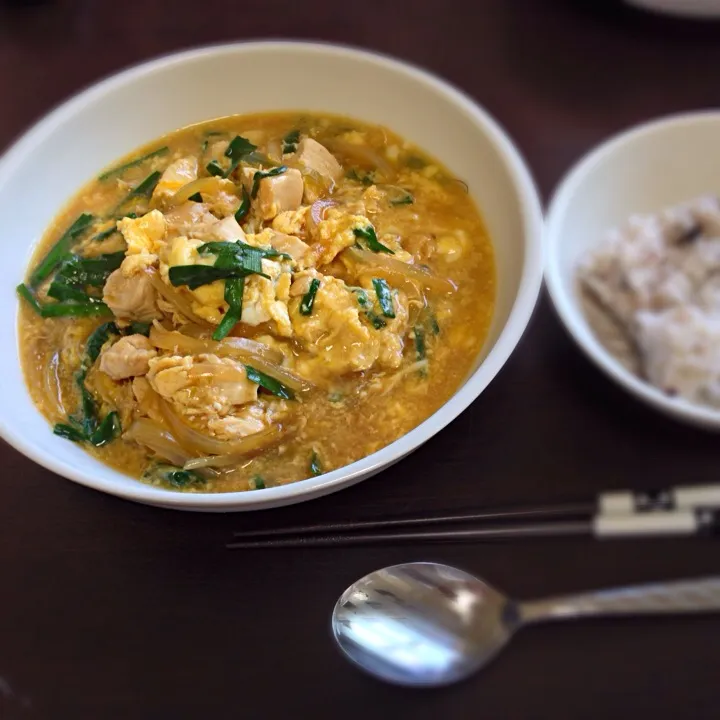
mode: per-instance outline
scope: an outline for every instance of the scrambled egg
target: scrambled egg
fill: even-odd
[[[304,262],[304,267],[320,266],[331,262],[342,250],[355,244],[357,239],[353,231],[357,229],[364,229],[372,224],[366,216],[349,214],[340,208],[332,208],[327,211],[325,219],[318,224],[313,237],[315,241],[311,246],[310,252]]]
[[[117,228],[122,234],[127,244],[126,257],[122,265],[122,273],[127,277],[155,264],[158,258],[158,254],[163,249],[165,244],[164,240],[167,228],[165,219],[162,213],[157,210],[153,210],[145,215],[135,219],[126,217],[118,221]]]

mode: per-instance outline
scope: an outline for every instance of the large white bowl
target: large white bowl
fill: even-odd
[[[529,171],[509,138],[490,116],[464,95],[426,72],[384,57],[342,47],[290,42],[262,42],[209,47],[167,56],[120,73],[84,91],[48,115],[17,142],[0,162],[0,218],[4,279],[0,288],[0,345],[5,349],[0,359],[4,398],[0,406],[0,434],[19,451],[56,473],[90,487],[135,501],[171,508],[216,511],[259,509],[302,501],[351,485],[398,461],[444,427],[478,397],[507,360],[528,323],[539,292],[542,270],[540,202]],[[345,468],[290,485],[243,493],[185,494],[147,486],[99,463],[73,444],[54,436],[26,392],[18,357],[16,284],[21,280],[36,242],[60,208],[84,182],[113,160],[140,145],[176,128],[219,116],[282,109],[334,112],[386,125],[441,159],[458,176],[465,180],[484,215],[495,246],[498,277],[497,308],[490,335],[470,377],[450,401],[425,422],[391,445]]]
[[[546,283],[557,312],[571,335],[586,354],[610,377],[636,397],[672,417],[713,430],[720,430],[720,412],[671,397],[632,374],[602,346],[591,329],[582,311],[575,281],[576,268],[580,256],[598,243],[609,228],[619,225],[634,213],[651,213],[707,193],[720,194],[720,112],[702,112],[674,116],[640,126],[610,140],[590,153],[575,166],[557,189],[549,207],[546,223]]]

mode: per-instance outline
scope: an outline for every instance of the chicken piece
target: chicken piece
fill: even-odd
[[[305,138],[299,143],[296,155],[296,159],[300,165],[309,170],[313,171],[335,183],[342,177],[343,169],[337,159],[323,145],[311,138]]]
[[[173,162],[166,168],[154,190],[152,197],[153,201],[163,201],[168,199],[183,186],[188,183],[197,179],[198,173],[198,163],[196,158],[192,156],[187,156],[179,159]]]
[[[212,239],[222,241],[233,241],[237,240],[246,241],[246,235],[233,215],[229,215],[213,224],[210,229],[210,235]]]
[[[269,220],[275,217],[280,213],[286,211],[297,210],[302,202],[303,194],[303,182],[302,175],[299,170],[291,168],[279,175],[264,178],[260,181],[257,196],[257,211],[260,218],[264,220]]]
[[[164,215],[168,231],[168,234],[192,237],[205,237],[211,232],[211,228],[219,221],[209,211],[209,206],[205,203],[200,203],[188,201],[175,207]]]
[[[300,263],[305,257],[310,249],[308,245],[300,239],[294,236],[279,232],[275,232],[272,237],[270,243],[273,248],[278,251],[290,255],[295,262]]]
[[[296,338],[302,341],[307,351],[314,356],[310,359],[298,358],[297,368],[300,373],[309,377],[337,375],[369,369],[376,362],[379,352],[378,334],[361,321],[359,314],[360,308],[355,295],[342,281],[330,276],[323,276],[315,297],[312,314],[303,316],[299,311],[301,300],[295,287],[298,282],[307,283],[302,272],[289,291],[293,297],[289,306],[292,325]]]
[[[122,234],[127,244],[126,258],[123,262],[122,271],[125,276],[130,276],[155,264],[159,253],[165,245],[166,223],[164,216],[156,209],[138,218],[124,218],[118,221],[117,228]]]
[[[312,244],[309,252],[300,266],[304,267],[321,266],[331,262],[342,250],[355,244],[357,239],[354,233],[354,229],[364,229],[372,225],[365,216],[349,214],[340,208],[329,208],[325,214],[325,218],[318,223],[313,236],[314,243]]]
[[[272,222],[272,228],[277,231],[289,235],[297,235],[304,236],[308,209],[307,207],[301,207],[300,209],[292,211],[285,211],[278,214]]]
[[[208,421],[208,428],[212,434],[221,439],[232,441],[261,431],[267,427],[264,408],[259,404],[251,404],[245,406],[239,411],[221,418],[213,418]]]
[[[156,293],[147,274],[143,273],[137,273],[130,276],[125,276],[121,267],[110,274],[103,289],[103,300],[118,320],[127,320],[148,321],[161,317],[156,301]]]
[[[228,179],[215,178],[216,188],[202,193],[203,200],[207,203],[211,211],[216,215],[222,217],[233,215],[238,209],[240,205],[240,200],[236,193],[236,187],[234,182]]]
[[[279,263],[263,259],[262,264],[263,272],[271,277],[271,280],[257,275],[250,275],[245,281],[241,322],[254,326],[271,320],[275,322],[278,334],[284,337],[290,337],[292,333],[292,327],[288,313],[287,302],[289,298],[290,273],[284,272],[282,267]]]
[[[147,374],[149,367],[149,360],[157,356],[157,352],[146,337],[140,334],[134,334],[122,338],[101,353],[99,364],[99,369],[116,381]]]
[[[214,355],[204,354],[196,356],[167,356],[151,359],[149,363],[150,367],[146,377],[152,388],[160,395],[174,404],[181,413],[191,416],[209,418],[228,415],[235,406],[257,401],[258,385],[248,380],[244,364],[228,358],[220,358]]]

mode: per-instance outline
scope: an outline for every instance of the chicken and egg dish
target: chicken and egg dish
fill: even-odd
[[[21,287],[20,338],[25,374],[33,400],[61,435],[122,472],[171,489],[210,492],[246,490],[287,483],[339,468],[384,447],[423,421],[450,397],[470,371],[489,327],[495,295],[493,251],[480,217],[463,184],[432,159],[387,130],[342,118],[284,113],[231,117],[182,129],[137,152],[84,187],[49,230]]]

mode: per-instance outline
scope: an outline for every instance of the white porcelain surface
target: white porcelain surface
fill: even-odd
[[[675,418],[720,431],[720,412],[668,396],[630,373],[602,347],[591,330],[580,308],[574,278],[579,257],[600,241],[606,230],[623,222],[630,214],[656,211],[702,194],[713,193],[720,194],[720,112],[678,115],[641,126],[612,139],[587,155],[571,170],[557,190],[549,208],[546,221],[546,283],[558,314],[573,338],[591,359],[614,380],[641,400]]]
[[[345,48],[315,44],[270,42],[216,46],[173,55],[127,70],[96,85],[59,107],[23,136],[0,161],[0,217],[4,278],[0,291],[0,345],[5,349],[0,358],[4,395],[0,410],[0,435],[19,450],[51,470],[80,483],[122,497],[165,507],[220,511],[264,508],[297,502],[336,490],[370,476],[404,456],[445,426],[480,394],[506,361],[527,325],[538,295],[542,270],[540,203],[531,176],[510,140],[487,114],[464,95],[428,73],[387,58]],[[499,283],[496,315],[489,337],[473,372],[459,392],[430,419],[390,446],[343,469],[287,486],[242,493],[212,494],[182,494],[146,486],[95,461],[74,444],[54,436],[26,392],[18,359],[14,286],[21,280],[33,248],[46,227],[77,188],[110,162],[138,146],[176,128],[222,115],[281,109],[331,111],[386,125],[441,159],[459,177],[465,179],[486,220],[496,248]]]

